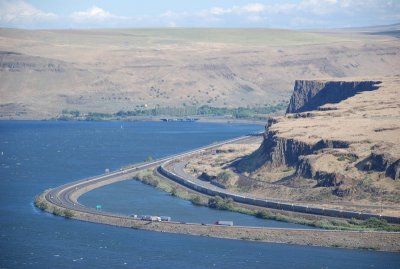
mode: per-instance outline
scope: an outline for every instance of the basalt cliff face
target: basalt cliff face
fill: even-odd
[[[99,29],[31,30],[0,28],[0,119],[46,119],[55,118],[68,119],[68,114],[62,111],[79,111],[81,115],[96,113],[114,114],[120,111],[138,111],[144,108],[182,108],[208,106],[220,108],[248,106],[255,107],[280,104],[291,96],[291,84],[297,77],[334,77],[395,75],[399,73],[400,52],[399,39],[393,35],[393,26],[385,26],[373,35],[377,29],[324,32],[312,32],[271,29],[212,29],[205,28],[153,29]]]
[[[296,81],[293,94],[285,116],[269,120],[267,124],[263,142],[259,149],[237,163],[237,169],[241,172],[246,172],[259,178],[266,171],[270,172],[280,167],[287,167],[293,171],[291,175],[285,177],[285,183],[295,178],[315,179],[314,187],[331,187],[334,194],[338,196],[344,196],[349,195],[365,182],[378,181],[383,178],[387,178],[394,182],[400,178],[400,106],[396,100],[399,93],[399,79],[388,79],[382,82],[377,81]],[[373,183],[373,192],[385,193],[390,186],[380,186]],[[281,183],[283,178],[276,181]]]
[[[293,93],[290,100],[286,113],[296,113],[315,110],[321,106],[328,103],[335,104],[355,95],[360,92],[376,90],[381,82],[379,81],[318,81],[296,80]]]

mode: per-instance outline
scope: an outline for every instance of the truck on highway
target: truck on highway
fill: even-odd
[[[171,217],[167,216],[160,216],[161,221],[166,222],[167,222],[171,221]]]
[[[161,221],[161,218],[157,216],[156,216],[145,215],[141,217],[141,220],[152,221]]]
[[[218,225],[229,226],[233,226],[233,221],[226,221],[221,220],[217,221],[213,224]]]

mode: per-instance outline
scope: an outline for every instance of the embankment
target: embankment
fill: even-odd
[[[79,220],[129,228],[172,233],[231,239],[260,241],[265,242],[293,244],[315,246],[350,248],[366,249],[384,251],[400,252],[400,233],[380,232],[358,232],[342,231],[312,230],[261,228],[239,227],[234,227],[211,225],[192,224],[171,222],[152,222],[139,220],[129,217],[106,215],[71,210],[72,214],[72,218]],[[46,211],[52,212],[56,206],[47,202],[44,197],[46,192],[37,197],[37,203],[47,203],[47,207]]]
[[[352,219],[350,218],[365,220],[371,218],[380,218],[392,223],[400,224],[400,219],[399,217],[376,214],[364,212],[357,212],[345,210],[332,209],[312,206],[294,202],[283,202],[247,196],[229,192],[222,189],[213,189],[205,187],[195,183],[183,176],[172,172],[166,167],[173,162],[165,162],[156,170],[162,175],[192,190],[211,196],[219,196],[223,198],[230,198],[239,203],[268,208],[287,211],[331,217]]]

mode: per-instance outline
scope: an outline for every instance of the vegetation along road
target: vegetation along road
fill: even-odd
[[[252,197],[247,197],[229,192],[217,187],[208,187],[198,180],[191,178],[183,172],[181,159],[218,147],[225,144],[253,139],[252,135],[248,135],[220,142],[179,154],[153,161],[139,164],[128,168],[81,180],[66,184],[47,191],[37,197],[35,203],[40,208],[57,215],[87,221],[125,227],[158,231],[208,236],[237,239],[256,240],[271,242],[354,248],[362,248],[389,251],[400,251],[400,233],[394,232],[363,232],[341,231],[297,229],[290,229],[251,227],[240,227],[236,226],[230,227],[223,226],[175,222],[154,222],[142,220],[128,216],[98,210],[79,204],[77,200],[80,196],[89,191],[102,186],[129,179],[140,171],[152,168],[157,170],[163,175],[186,187],[204,194],[231,198],[236,202],[265,207],[308,213],[312,213],[338,217],[356,217],[360,218],[375,217],[382,217],[391,222],[399,222],[398,218],[368,214],[368,216],[361,212],[356,212],[333,210],[327,211],[323,209],[306,207],[306,206],[262,200]]]

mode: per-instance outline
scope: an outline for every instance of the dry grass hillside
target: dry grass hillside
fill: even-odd
[[[56,116],[63,110],[78,110],[82,112],[93,112],[114,113],[120,110],[133,110],[140,107],[193,106],[209,105],[219,107],[259,106],[289,101],[293,80],[300,78],[309,79],[324,77],[335,78],[354,76],[393,75],[398,74],[400,59],[399,39],[389,34],[371,34],[367,31],[358,30],[341,32],[313,33],[264,29],[136,29],[84,30],[32,30],[0,29],[0,118],[48,118]]]
[[[230,180],[225,182],[225,186],[233,191],[251,194],[264,198],[317,204],[323,206],[373,212],[400,216],[400,106],[399,102],[400,90],[400,75],[392,77],[368,77],[368,80],[380,81],[372,89],[366,89],[340,102],[321,105],[318,109],[299,113],[290,113],[272,120],[266,130],[262,144],[240,145],[231,145],[226,149],[221,149],[210,156],[206,154],[190,161],[185,170],[197,177],[204,171],[213,177],[224,171],[233,170],[242,174],[231,175]],[[303,81],[303,88],[318,86],[323,89],[327,85],[332,89],[350,90],[350,85],[363,85],[364,78],[348,78],[344,81]],[[308,96],[307,92],[303,92],[304,96]]]
[[[269,161],[250,173],[251,177],[260,180],[274,183],[274,187],[288,193],[291,198],[313,201],[334,200],[338,202],[353,202],[357,204],[385,204],[397,207],[400,197],[399,171],[400,153],[400,105],[398,101],[400,94],[400,76],[382,78],[377,90],[361,92],[337,104],[327,104],[322,106],[317,110],[295,114],[288,114],[284,117],[279,118],[267,131],[274,134],[274,139],[292,143],[292,154],[301,154],[292,164],[288,159],[281,162],[275,160]],[[280,174],[287,165],[294,168],[285,175]],[[325,146],[315,147],[325,141]],[[359,81],[363,79],[354,79],[350,80]],[[400,214],[397,209],[394,214]]]

